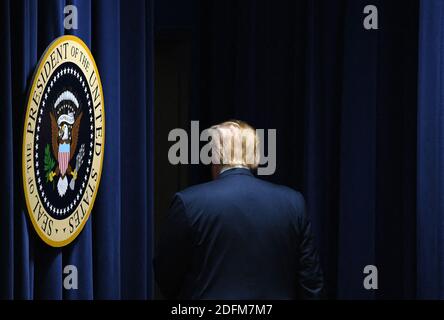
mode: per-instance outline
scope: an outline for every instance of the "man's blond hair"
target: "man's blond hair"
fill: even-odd
[[[210,129],[212,148],[212,153],[213,163],[219,164],[230,167],[235,166],[243,166],[251,169],[255,169],[258,167],[260,158],[259,139],[255,129],[247,123],[239,120],[231,120],[212,126]]]

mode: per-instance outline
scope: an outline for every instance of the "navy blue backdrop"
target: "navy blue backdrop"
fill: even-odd
[[[132,1],[130,6],[119,0],[87,1],[33,1],[1,0],[0,5],[0,37],[2,45],[0,49],[0,131],[1,135],[0,182],[0,298],[49,299],[89,299],[150,298],[152,291],[151,261],[152,243],[152,208],[150,196],[152,192],[151,130],[152,91],[152,53],[153,8],[151,1]],[[79,11],[79,28],[72,33],[83,39],[93,53],[101,76],[105,98],[106,120],[106,141],[103,173],[98,196],[90,218],[84,229],[74,243],[62,249],[50,248],[37,237],[27,216],[20,179],[21,137],[29,81],[38,60],[48,45],[57,37],[64,34],[63,21],[63,7],[68,4],[75,4]],[[69,263],[77,266],[79,279],[78,290],[64,290],[62,285],[63,267]]]
[[[362,25],[365,0],[341,0],[333,1],[191,0],[133,1],[129,4],[116,0],[73,1],[79,7],[79,29],[75,31],[90,47],[98,65],[104,87],[107,130],[104,168],[98,197],[89,222],[73,244],[63,249],[50,248],[37,238],[28,220],[20,180],[22,131],[26,91],[37,60],[51,41],[65,32],[62,25],[63,7],[72,1],[0,0],[0,7],[0,204],[0,298],[152,298],[152,168],[153,56],[154,6],[159,29],[188,29],[193,36],[190,120],[201,120],[201,128],[229,118],[244,119],[259,128],[277,128],[277,172],[269,180],[288,185],[303,192],[314,224],[327,284],[328,296],[334,298],[444,298],[444,169],[443,68],[444,0],[371,1],[379,11],[379,30],[365,30]],[[62,266],[72,263],[79,267],[79,290],[67,292],[62,289]],[[377,265],[379,272],[379,289],[371,292],[363,288],[363,267],[368,264]],[[192,167],[190,172],[191,184],[209,180],[208,168]]]
[[[444,95],[444,62],[444,1],[440,0],[429,1],[423,0],[421,3],[420,18],[418,91],[418,146],[417,152],[418,166],[418,213],[417,225],[418,235],[418,297],[433,299],[444,299]]]

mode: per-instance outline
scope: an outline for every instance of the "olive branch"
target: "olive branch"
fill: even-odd
[[[45,148],[44,165],[44,169],[46,178],[46,182],[49,182],[49,175],[52,171],[55,165],[55,160],[52,158],[50,150],[50,146],[48,143]],[[53,188],[54,186],[54,179],[53,181]]]

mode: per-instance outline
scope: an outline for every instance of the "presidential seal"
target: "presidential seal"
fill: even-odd
[[[83,228],[93,207],[98,190],[102,168],[104,152],[105,126],[104,101],[101,83],[97,67],[90,51],[84,42],[75,36],[62,36],[51,43],[43,55],[35,71],[30,89],[24,126],[22,159],[24,192],[29,216],[38,235],[48,244],[55,247],[61,247],[73,241]]]

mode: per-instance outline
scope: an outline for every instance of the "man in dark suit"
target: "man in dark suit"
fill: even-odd
[[[253,128],[241,121],[229,121],[213,127],[218,136],[211,139],[214,143],[213,156],[217,158],[213,165],[213,181],[191,187],[176,194],[172,202],[156,252],[154,263],[155,276],[160,289],[166,298],[193,299],[319,299],[323,292],[323,278],[311,231],[310,223],[305,210],[304,200],[301,194],[289,188],[260,180],[253,175],[250,170],[256,168],[259,162],[258,156],[258,138]],[[237,153],[227,149],[229,139],[234,142],[239,139],[243,153]],[[254,152],[253,161],[249,162],[245,152],[250,146]]]

